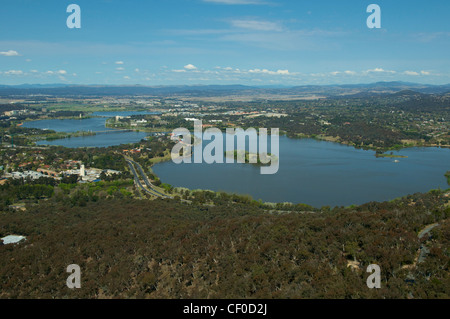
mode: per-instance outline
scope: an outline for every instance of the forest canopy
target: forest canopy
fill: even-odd
[[[449,298],[450,224],[448,220],[450,212],[448,193],[436,190],[425,194],[415,194],[391,202],[379,203],[372,202],[358,207],[332,209],[313,212],[298,212],[286,213],[268,210],[248,203],[224,202],[216,205],[186,204],[173,200],[137,200],[129,198],[108,198],[85,202],[84,207],[54,198],[29,206],[25,212],[2,212],[0,218],[0,237],[14,234],[26,236],[26,240],[18,244],[0,246],[0,298],[285,298]],[[79,264],[82,272],[82,289],[71,290],[66,287],[66,267],[71,264]],[[382,268],[382,289],[368,289],[366,267],[374,262]],[[418,234],[426,225],[439,224],[428,235],[419,239]],[[419,263],[416,258],[424,245],[429,251]]]

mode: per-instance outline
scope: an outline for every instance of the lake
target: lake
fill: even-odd
[[[50,141],[43,140],[36,143],[38,145],[56,145],[70,148],[91,147],[106,147],[123,144],[134,143],[139,142],[149,134],[142,132],[123,132],[105,127],[105,123],[108,118],[118,116],[125,116],[149,114],[160,114],[152,112],[142,112],[124,111],[122,112],[94,112],[91,118],[85,119],[53,119],[24,122],[23,127],[44,129],[48,129],[60,132],[66,132],[70,133],[80,131],[90,131],[94,132],[105,131],[111,131],[106,134],[101,133],[91,136],[75,137]]]
[[[384,201],[411,194],[439,188],[445,189],[449,187],[443,174],[450,169],[450,149],[430,148],[411,148],[398,151],[393,154],[408,156],[408,158],[400,158],[398,164],[391,158],[376,158],[373,151],[367,151],[340,144],[310,139],[292,139],[282,136],[280,140],[279,171],[274,175],[260,175],[260,167],[249,164],[176,164],[171,161],[155,165],[153,169],[163,182],[176,186],[194,189],[205,189],[251,195],[255,199],[261,199],[266,202],[282,202],[305,203],[316,207],[327,206],[347,206],[353,204],[361,204],[373,201]],[[143,112],[96,112],[92,118],[76,120],[45,120],[24,123],[24,127],[32,127],[66,132],[87,131],[105,131],[105,122],[107,117],[141,114]],[[148,134],[140,132],[123,132],[119,132],[51,141],[41,141],[37,144],[60,145],[71,148],[82,147],[101,147],[138,142]]]
[[[444,175],[450,168],[450,149],[430,148],[411,148],[398,151],[393,154],[408,156],[408,158],[375,158],[375,151],[367,151],[336,143],[306,139],[292,139],[282,136],[280,140],[279,171],[274,175],[260,175],[260,167],[249,164],[178,164],[167,162],[155,165],[153,169],[163,182],[179,187],[186,187],[190,189],[205,189],[251,195],[256,200],[261,199],[266,202],[282,202],[305,203],[316,207],[327,206],[345,206],[373,201],[384,201],[411,194],[439,188],[445,189],[449,187]]]

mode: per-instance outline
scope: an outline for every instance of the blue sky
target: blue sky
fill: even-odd
[[[194,84],[296,85],[311,84],[365,83],[396,80],[435,84],[450,83],[450,19],[450,2],[445,0],[340,0],[290,1],[260,0],[70,0],[2,0],[0,6],[0,84],[42,83],[155,85]],[[372,2],[382,7],[382,29],[369,29],[366,24],[367,16],[366,8]],[[66,27],[67,6],[73,3],[81,6],[81,29],[70,29]]]

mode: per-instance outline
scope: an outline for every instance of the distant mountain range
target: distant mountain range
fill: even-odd
[[[322,93],[326,95],[348,95],[365,93],[368,94],[381,94],[386,93],[390,94],[408,90],[421,93],[436,94],[440,94],[450,92],[450,84],[442,85],[435,85],[412,83],[395,81],[393,82],[379,82],[367,84],[355,84],[333,85],[311,86],[298,86],[287,89],[292,91],[299,92],[311,93],[313,92],[318,94]]]
[[[396,82],[379,82],[367,84],[320,85],[308,85],[288,87],[277,86],[263,86],[263,87],[239,85],[194,85],[190,86],[186,85],[172,86],[143,86],[139,85],[127,86],[83,85],[47,84],[0,85],[0,96],[19,95],[28,95],[35,94],[65,96],[120,96],[133,95],[176,96],[185,95],[199,97],[233,95],[241,95],[254,96],[261,95],[314,96],[332,97],[345,96],[367,96],[383,94],[393,94],[404,91],[410,91],[427,94],[441,94],[450,92],[450,84],[442,85],[434,85],[403,82],[394,81]]]

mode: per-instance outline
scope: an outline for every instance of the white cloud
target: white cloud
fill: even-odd
[[[354,75],[358,74],[354,71],[350,71],[348,70],[343,72],[347,75]]]
[[[231,67],[222,67],[218,66],[214,68],[216,69],[226,71],[231,71],[235,70]],[[238,70],[240,69],[235,69]]]
[[[252,20],[232,20],[230,22],[233,27],[252,30],[259,31],[282,31],[282,27],[276,23],[268,21]]]
[[[366,73],[389,73],[394,74],[397,72],[390,70],[385,70],[382,68],[376,68],[374,69],[370,69],[366,71],[363,72]]]
[[[118,71],[123,71],[126,69],[122,67],[119,67],[115,69]]]
[[[373,69],[367,70],[367,72],[384,72],[384,69],[380,68],[377,68]]]
[[[291,73],[287,70],[278,70],[277,69],[276,74],[284,75],[288,75]]]
[[[175,69],[173,70],[172,71],[172,72],[179,73],[186,72],[186,70],[184,69]]]
[[[439,40],[449,38],[450,36],[450,32],[423,32],[421,33],[412,34],[414,38],[421,42],[431,42],[435,40]]]
[[[66,70],[62,70],[54,71],[49,70],[45,72],[45,74],[52,75],[66,75],[67,73],[67,71]]]
[[[19,56],[19,53],[18,52],[13,50],[8,50],[10,51],[0,52],[1,57],[2,56]]]
[[[183,67],[187,70],[195,70],[198,68],[192,64],[189,64]]]
[[[290,72],[287,70],[283,70],[271,71],[267,69],[254,69],[247,71],[250,73],[264,74],[275,75],[290,75]]]
[[[140,71],[139,68],[136,68],[134,71],[137,73],[141,72]]]
[[[412,71],[405,71],[404,73],[405,75],[414,76],[418,76],[419,74],[418,72]]]
[[[269,4],[269,3],[264,1],[258,0],[203,0],[203,2],[214,3],[218,4],[233,5],[262,5]]]
[[[122,61],[116,61],[115,64],[122,65],[125,63]]]
[[[131,79],[130,78],[129,76],[124,76],[123,78],[127,80]]]
[[[23,73],[23,71],[21,70],[8,70],[10,71],[5,71],[4,74],[9,75],[22,75]]]
[[[431,75],[431,72],[427,71],[423,71],[422,69],[421,74],[424,75]]]

